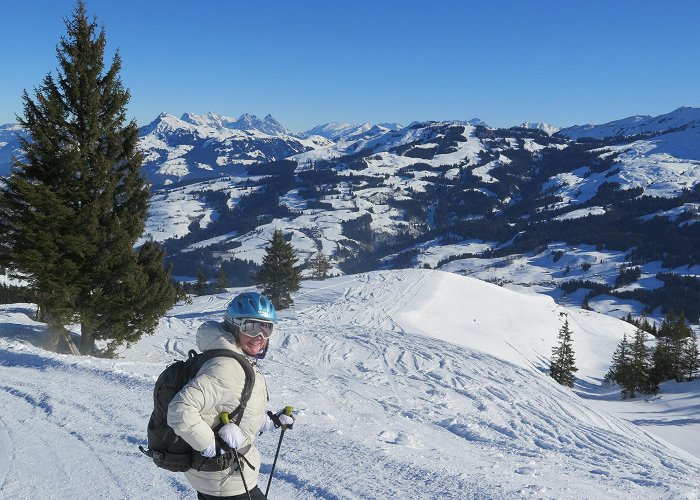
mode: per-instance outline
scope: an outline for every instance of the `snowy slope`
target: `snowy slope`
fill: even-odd
[[[318,135],[333,141],[337,141],[352,136],[365,133],[373,127],[369,123],[353,124],[338,122],[333,122],[316,126],[303,133],[308,136]]]
[[[583,137],[600,138],[638,135],[638,134],[663,132],[675,129],[683,128],[696,127],[700,125],[700,108],[682,107],[671,112],[657,116],[638,115],[614,121],[599,125],[595,124],[568,127],[559,130],[558,134],[573,139],[578,139]]]
[[[571,321],[580,366],[578,390],[594,391],[609,346],[615,344],[628,325],[595,314],[568,311],[543,298],[523,296],[482,282],[437,271],[405,270],[349,276],[309,283],[296,295],[296,307],[283,312],[267,358],[261,363],[270,387],[271,408],[293,403],[300,413],[297,427],[286,434],[270,498],[290,499],[485,498],[692,498],[700,492],[700,460],[647,434],[644,430],[598,409],[541,373],[565,312]],[[26,304],[0,307],[0,406],[0,490],[3,498],[32,498],[42,495],[54,498],[93,498],[96,483],[103,498],[192,498],[192,493],[180,475],[158,470],[136,450],[144,441],[153,381],[165,364],[194,346],[194,330],[204,319],[220,319],[229,294],[196,298],[191,305],[178,305],[163,319],[155,335],[141,340],[115,361],[48,354],[32,345],[39,340],[45,327],[28,319],[32,308]],[[263,487],[276,446],[276,436],[261,436]],[[669,424],[688,441],[697,441],[697,429]],[[697,395],[665,402],[673,406],[698,404]]]

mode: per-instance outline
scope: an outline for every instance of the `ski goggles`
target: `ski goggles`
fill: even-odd
[[[238,328],[239,332],[249,337],[254,337],[261,336],[265,339],[269,339],[273,332],[273,325],[271,322],[267,322],[251,319],[234,319],[233,322],[234,326]]]

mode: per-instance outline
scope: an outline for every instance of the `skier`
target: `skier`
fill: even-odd
[[[184,473],[187,480],[198,493],[198,499],[266,499],[257,484],[260,465],[260,454],[254,443],[256,436],[284,425],[292,427],[294,416],[287,416],[281,411],[276,414],[265,412],[265,404],[268,397],[266,382],[255,364],[266,355],[276,319],[275,308],[267,297],[256,292],[245,292],[235,297],[227,306],[224,323],[209,321],[202,324],[197,331],[197,345],[200,350],[226,349],[245,354],[254,367],[255,379],[251,395],[241,417],[240,425],[228,421],[228,413],[234,413],[239,404],[246,377],[244,370],[237,360],[226,357],[216,357],[206,362],[195,377],[173,398],[168,407],[167,421],[169,426],[191,446],[205,457],[217,457],[220,451],[221,441],[239,453],[241,470],[236,466],[225,470],[208,472],[191,469]],[[219,425],[218,438],[214,431]]]

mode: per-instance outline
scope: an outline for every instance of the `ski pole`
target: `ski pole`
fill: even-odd
[[[238,454],[236,450],[233,450],[234,455],[241,477],[244,487],[245,490],[249,500],[252,500],[251,495],[246,483],[245,477],[244,477],[242,465],[239,458]]]
[[[273,476],[274,471],[280,450],[281,445],[284,434],[287,428],[287,425],[282,425],[281,430],[280,436],[276,452],[272,466],[267,486],[265,493],[265,497],[267,497],[270,487]],[[284,409],[284,414],[288,416],[292,414],[293,410],[293,406],[286,406]]]
[[[247,495],[249,500],[252,500],[244,475],[242,465],[239,458],[238,453],[236,449],[232,449],[232,452],[235,458],[236,463]],[[221,422],[225,425],[230,422],[228,412],[224,412],[220,414],[220,418]]]

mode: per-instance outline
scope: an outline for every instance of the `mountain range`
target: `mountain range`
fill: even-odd
[[[222,266],[233,283],[248,284],[273,230],[281,228],[296,248],[301,265],[320,250],[332,260],[334,274],[386,268],[430,267],[473,276],[508,287],[550,295],[560,302],[582,306],[617,316],[646,314],[657,318],[670,309],[683,310],[695,322],[700,315],[700,258],[700,187],[700,108],[681,108],[660,116],[635,116],[604,124],[555,128],[538,122],[505,129],[490,127],[480,120],[375,124],[324,124],[301,133],[292,133],[269,115],[262,120],[248,114],[235,119],[215,114],[174,116],[164,113],[140,130],[145,173],[154,193],[144,238],[162,242],[177,277],[190,280],[199,268],[212,278]],[[7,171],[7,158],[17,153],[16,126],[0,127],[0,169]]]

